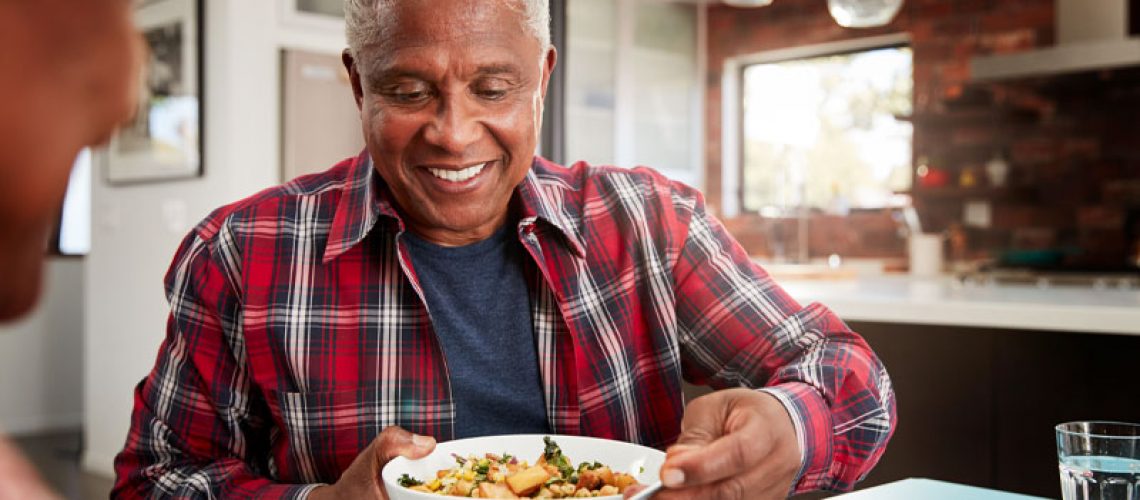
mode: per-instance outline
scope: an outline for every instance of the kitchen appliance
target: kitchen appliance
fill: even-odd
[[[1055,0],[1055,46],[1009,54],[1001,54],[973,58],[971,62],[971,75],[976,82],[1118,68],[1140,65],[1140,0]]]

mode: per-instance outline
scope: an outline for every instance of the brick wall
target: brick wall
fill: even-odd
[[[916,158],[927,155],[932,166],[948,173],[949,185],[935,189],[914,188],[913,196],[926,227],[940,232],[961,222],[963,203],[979,200],[990,204],[992,224],[990,228],[965,228],[968,256],[994,255],[1010,247],[1074,247],[1084,251],[1068,258],[1101,264],[1119,261],[1133,243],[1125,240],[1125,224],[1140,224],[1127,208],[1140,203],[1140,70],[1126,70],[988,84],[969,83],[969,58],[978,55],[1013,52],[1053,44],[1053,0],[906,0],[901,12],[888,27],[858,30],[841,28],[829,17],[824,0],[777,0],[769,7],[745,10],[716,4],[710,9],[707,125],[707,194],[711,206],[719,206],[721,194],[721,74],[726,58],[768,50],[900,32],[909,33],[914,56],[914,150]],[[905,244],[887,215],[871,213],[848,218],[814,215],[810,237],[813,257],[835,252],[849,256],[897,257],[905,254]],[[771,255],[770,238],[774,234],[794,235],[786,240],[794,244],[795,224],[745,215],[724,222],[754,254]],[[1006,186],[988,186],[984,165],[998,151],[1005,151],[1012,170]]]

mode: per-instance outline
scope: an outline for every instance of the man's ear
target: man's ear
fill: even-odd
[[[553,71],[557,62],[557,51],[552,45],[547,51],[543,61],[542,90],[542,94],[544,101],[546,96],[548,85]]]
[[[348,73],[350,82],[352,87],[355,100],[358,110],[362,109],[363,97],[363,92],[360,74],[356,66],[355,60],[349,49],[345,49],[342,53],[342,61]]]

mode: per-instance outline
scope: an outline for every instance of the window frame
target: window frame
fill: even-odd
[[[757,64],[766,64],[879,49],[912,45],[910,36],[906,33],[891,34],[763,51],[729,58],[725,61],[722,76],[722,139],[721,143],[722,155],[721,214],[726,218],[743,215],[743,169],[744,165],[743,136],[743,80],[745,67]]]

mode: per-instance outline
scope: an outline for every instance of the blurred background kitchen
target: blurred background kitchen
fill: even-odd
[[[1134,382],[1140,346],[1140,0],[551,0],[560,64],[547,101],[541,153],[557,161],[649,166],[700,189],[729,229],[799,301],[824,301],[866,336],[892,373],[899,402],[899,428],[880,465],[863,487],[918,476],[1049,497],[1059,496],[1053,424],[1076,419],[1140,420],[1140,388]],[[52,246],[46,295],[35,315],[0,329],[0,426],[16,437],[59,491],[71,498],[103,498],[109,490],[112,459],[126,439],[133,387],[150,369],[168,314],[161,279],[182,236],[212,209],[298,175],[323,169],[362,148],[361,131],[339,55],[344,46],[341,0],[148,0],[139,6],[139,21],[153,50],[145,113],[108,148],[80,157]]]

